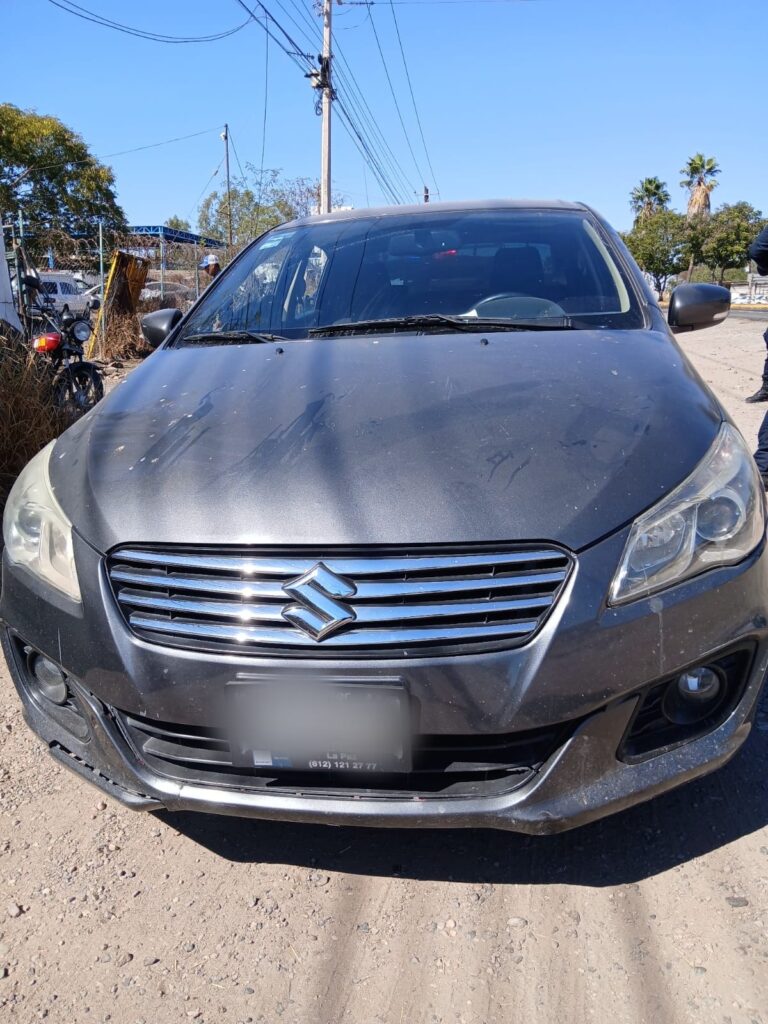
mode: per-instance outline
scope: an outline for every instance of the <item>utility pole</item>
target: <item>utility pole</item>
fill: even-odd
[[[424,191],[423,195],[424,199],[424,203],[427,204],[430,202],[430,191],[428,186],[424,184]]]
[[[104,266],[103,217],[99,217],[99,264],[100,302],[101,306],[98,319],[101,347],[101,352],[104,353],[104,343],[106,314],[103,308],[104,304],[105,279]]]
[[[223,132],[221,137],[225,145],[226,194],[227,198],[228,230],[228,244],[231,249],[233,243],[232,224],[231,190],[230,185],[229,141],[228,136],[228,124],[225,123]]]
[[[320,60],[320,72],[318,87],[322,89],[322,150],[321,165],[320,214],[329,213],[331,208],[331,120],[333,93],[331,68],[332,64],[332,0],[323,0],[323,50]]]

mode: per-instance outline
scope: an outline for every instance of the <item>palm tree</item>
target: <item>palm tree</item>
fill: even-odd
[[[689,190],[689,199],[687,211],[687,216],[689,220],[699,216],[708,217],[710,213],[710,194],[717,184],[715,177],[720,173],[720,169],[715,159],[706,157],[700,152],[689,159],[680,173],[684,176],[680,183],[681,187]]]
[[[635,215],[635,223],[645,221],[654,213],[666,208],[670,201],[670,195],[665,182],[654,176],[643,179],[632,191],[630,195],[630,205]]]

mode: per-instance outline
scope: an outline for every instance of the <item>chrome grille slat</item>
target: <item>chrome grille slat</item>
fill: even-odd
[[[516,590],[524,588],[540,587],[563,582],[567,574],[567,569],[491,577],[430,580],[360,582],[356,584],[356,600],[367,601],[448,594],[460,594],[487,591]],[[209,576],[192,577],[170,573],[138,571],[122,565],[116,565],[110,571],[111,579],[116,582],[159,590],[202,592],[245,599],[286,600],[286,594],[280,582],[246,581]]]
[[[362,605],[354,612],[358,624],[386,624],[403,620],[455,617],[480,616],[510,612],[540,612],[551,604],[551,596],[506,600],[438,603],[403,605]],[[131,590],[121,590],[119,600],[126,605],[181,615],[195,615],[240,620],[244,623],[263,622],[285,624],[280,604],[265,605],[209,600],[197,598],[171,598],[155,594],[144,594]]]
[[[511,568],[525,562],[561,562],[565,560],[562,552],[555,549],[433,556],[388,556],[365,558],[332,555],[291,557],[270,556],[214,555],[171,553],[126,548],[120,551],[120,560],[144,564],[180,567],[188,571],[212,571],[229,572],[248,576],[255,575],[280,576],[288,578],[300,575],[320,560],[332,570],[346,576],[375,576],[436,570],[448,574],[454,570],[461,569],[504,566]]]
[[[176,591],[200,591],[245,599],[272,599],[286,601],[286,595],[280,583],[259,581],[245,582],[233,579],[223,579],[215,577],[193,577],[171,574],[141,572],[122,566],[117,566],[110,571],[111,579],[116,582],[156,589],[166,589]]]
[[[513,623],[475,626],[392,628],[386,630],[356,629],[352,632],[336,634],[333,638],[333,647],[401,646],[411,644],[451,642],[492,638],[513,637],[530,634],[537,626],[536,619],[517,621]],[[258,627],[155,617],[133,612],[129,620],[131,625],[141,630],[238,643],[245,643],[319,648],[320,644],[308,635],[293,627],[281,628]]]
[[[309,652],[372,655],[379,651],[390,657],[406,657],[409,648],[450,650],[458,645],[516,646],[527,641],[540,626],[563,590],[574,562],[570,556],[557,548],[533,545],[504,550],[460,550],[399,552],[385,548],[379,556],[367,551],[273,553],[248,549],[144,550],[133,547],[118,549],[107,560],[107,569],[118,604],[132,630],[148,639],[195,649],[227,649],[249,652],[305,655]]]

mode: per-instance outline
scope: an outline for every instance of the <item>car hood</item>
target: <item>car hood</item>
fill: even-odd
[[[59,439],[51,461],[51,479],[59,501],[81,535],[102,552],[119,543],[309,545],[423,544],[547,540],[578,550],[622,526],[684,479],[708,450],[722,418],[719,407],[666,332],[602,330],[341,338],[269,344],[159,349],[99,404]]]

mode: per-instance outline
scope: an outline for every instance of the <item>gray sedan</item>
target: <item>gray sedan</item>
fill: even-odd
[[[540,833],[568,828],[623,808],[719,767],[745,742],[768,663],[768,589],[763,488],[746,443],[676,345],[672,333],[713,326],[728,313],[729,293],[713,285],[683,285],[673,293],[667,321],[618,236],[596,213],[580,204],[495,202],[342,212],[283,225],[254,242],[223,272],[188,313],[162,309],[144,318],[145,337],[158,350],[88,415],[32,460],[15,484],[4,517],[2,643],[29,723],[62,762],[128,806],[371,825],[488,826]]]

